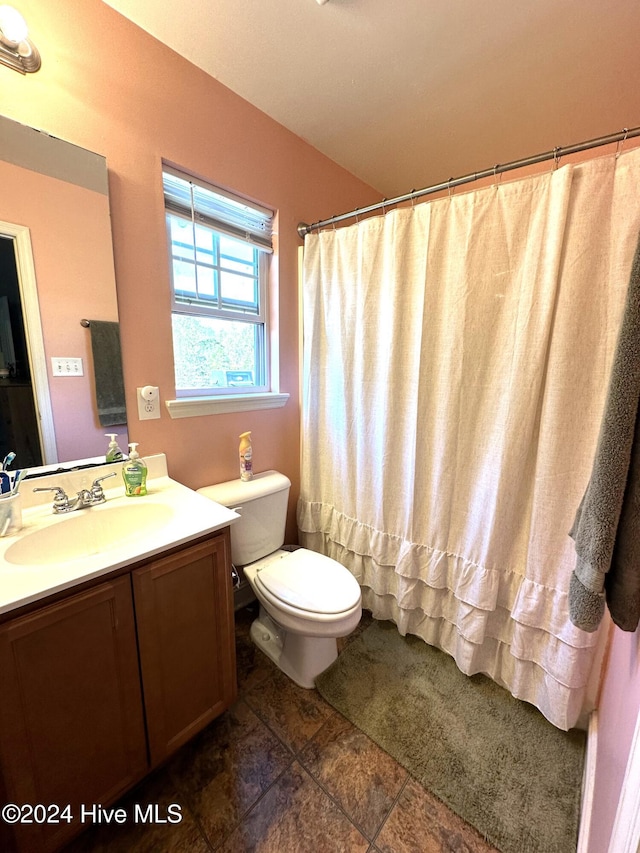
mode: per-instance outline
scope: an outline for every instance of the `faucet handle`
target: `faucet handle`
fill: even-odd
[[[33,492],[55,492],[53,506],[54,512],[62,512],[67,510],[70,506],[69,498],[62,487],[51,487],[47,488],[43,487],[33,488]]]
[[[102,486],[99,484],[104,480],[116,476],[116,472],[113,472],[96,479],[94,481],[91,488],[91,494],[94,500],[100,500],[104,499],[104,494]]]

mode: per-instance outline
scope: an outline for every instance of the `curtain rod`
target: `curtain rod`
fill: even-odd
[[[298,234],[302,239],[312,231],[344,220],[409,201],[446,189],[450,189],[482,178],[494,176],[512,170],[554,159],[558,161],[560,157],[616,142],[623,142],[628,138],[640,136],[640,126],[629,129],[625,128],[620,132],[565,147],[558,147],[546,152],[504,164],[498,164],[482,171],[469,174],[418,190],[413,190],[403,195],[390,199],[385,199],[377,203],[310,224],[300,223],[297,228]]]

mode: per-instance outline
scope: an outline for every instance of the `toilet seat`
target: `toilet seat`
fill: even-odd
[[[284,606],[308,613],[310,617],[335,616],[345,613],[360,605],[361,597],[360,586],[350,571],[334,560],[324,555],[302,548],[292,552],[282,552],[281,559],[270,561],[256,572],[255,581],[265,596],[277,606]]]

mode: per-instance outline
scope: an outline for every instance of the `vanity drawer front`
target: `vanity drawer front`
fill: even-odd
[[[77,823],[81,806],[112,802],[146,772],[147,762],[130,577],[124,576],[0,625],[0,752],[7,802],[70,806]],[[45,851],[54,848],[79,830],[63,822],[52,826],[22,826],[16,832],[18,849]]]
[[[148,739],[152,766],[160,762],[226,709],[236,699],[235,644],[233,625],[233,597],[231,584],[229,535],[227,530],[209,540],[132,572]]]

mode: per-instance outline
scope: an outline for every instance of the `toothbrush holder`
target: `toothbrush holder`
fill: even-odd
[[[0,496],[0,537],[9,535],[16,532],[22,528],[22,512],[21,497],[19,493],[15,494],[9,494]]]

